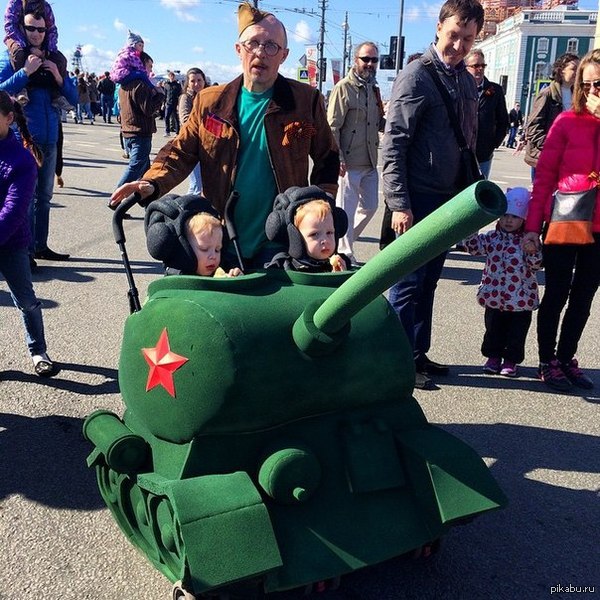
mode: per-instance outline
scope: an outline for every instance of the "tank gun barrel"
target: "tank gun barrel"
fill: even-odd
[[[342,285],[319,306],[309,305],[296,322],[293,329],[294,340],[299,348],[308,355],[315,356],[326,354],[334,350],[347,334],[353,316],[402,277],[412,272],[453,245],[505,213],[506,209],[505,195],[497,185],[489,181],[479,181],[462,191],[426,218],[411,228],[373,258]]]

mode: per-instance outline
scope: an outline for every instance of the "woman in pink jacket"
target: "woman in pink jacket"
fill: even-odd
[[[593,243],[583,245],[569,244],[554,245],[546,244],[542,245],[545,270],[545,291],[538,313],[537,326],[539,353],[539,376],[551,389],[566,392],[574,386],[585,389],[593,389],[594,383],[579,367],[575,354],[590,313],[592,302],[600,282],[600,192],[597,191],[593,223]],[[575,81],[572,109],[559,115],[550,129],[538,162],[529,212],[525,227],[524,248],[539,247],[539,236],[545,223],[550,221],[553,194],[556,189],[564,192],[585,190],[598,183],[600,167],[600,49],[587,54],[579,64]],[[561,311],[567,303],[567,308],[558,334]]]

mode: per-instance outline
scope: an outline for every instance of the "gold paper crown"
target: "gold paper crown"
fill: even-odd
[[[238,9],[238,25],[239,35],[241,35],[244,30],[250,26],[258,23],[266,17],[272,15],[272,13],[262,11],[254,7],[248,2],[243,2]]]

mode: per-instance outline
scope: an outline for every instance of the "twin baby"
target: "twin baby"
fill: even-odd
[[[336,253],[339,238],[347,231],[347,218],[345,212],[335,205],[332,198],[315,185],[302,188],[294,187],[277,196],[273,209],[267,219],[265,230],[267,238],[288,250],[276,254],[264,267],[310,272],[322,272],[343,271],[349,268],[349,258]],[[197,196],[168,196],[149,205],[146,217],[147,244],[150,255],[164,262],[168,273],[193,274],[210,277],[234,277],[243,273],[237,266],[227,270],[221,268],[221,256],[224,243],[224,228],[221,218],[207,200]]]

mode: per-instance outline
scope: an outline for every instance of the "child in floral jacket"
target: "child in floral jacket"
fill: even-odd
[[[486,256],[486,261],[477,295],[478,303],[485,307],[485,333],[481,349],[482,353],[487,359],[483,367],[485,373],[516,377],[517,365],[523,361],[526,337],[531,323],[532,313],[538,306],[539,302],[536,272],[541,268],[542,260],[541,251],[526,255],[522,248],[523,227],[531,194],[526,188],[512,188],[507,191],[507,212],[499,220],[494,231],[471,236],[461,243],[470,255]]]

